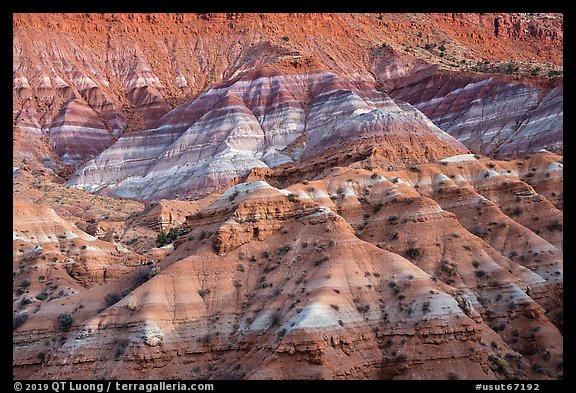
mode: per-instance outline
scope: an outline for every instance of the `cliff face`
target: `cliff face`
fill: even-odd
[[[65,164],[78,165],[98,154],[124,132],[158,127],[158,120],[177,105],[186,102],[217,84],[234,78],[254,68],[279,62],[292,64],[291,68],[314,67],[367,84],[391,85],[398,78],[405,78],[412,69],[394,60],[401,56],[410,64],[426,64],[452,71],[471,69],[478,61],[513,61],[555,67],[562,65],[562,15],[476,14],[379,14],[375,15],[355,14],[284,15],[270,14],[200,14],[16,14],[13,21],[14,87],[14,124],[22,133],[14,142],[26,145],[16,151],[16,157],[33,156],[38,160],[53,159],[48,151],[54,151]],[[557,109],[552,120],[542,121],[552,114],[544,110],[528,121],[522,112],[511,116],[510,123],[525,123],[526,134],[537,135],[538,141],[526,147],[533,149],[561,146],[561,137],[542,137],[543,133],[558,132],[562,111]],[[437,116],[425,110],[437,126],[458,137],[464,134],[463,143],[480,137],[478,130],[461,131],[458,126],[467,122],[468,112]],[[530,109],[537,103],[551,101],[561,109],[562,91],[557,89],[551,97],[542,91],[523,93],[531,96],[509,104],[526,103]],[[498,140],[485,147],[473,142],[469,147],[478,148],[483,152],[509,154],[515,146],[498,151]],[[512,81],[513,86],[486,98],[493,101],[501,100],[508,90],[524,90],[524,84]],[[429,85],[424,95],[435,94],[441,81]],[[28,146],[25,140],[31,138],[38,140],[37,146]],[[419,99],[408,94],[410,104],[420,104]],[[444,117],[459,118],[457,124],[449,123]],[[381,54],[389,49],[393,49],[391,58]],[[496,84],[507,83],[494,76]],[[77,116],[87,119],[78,124]],[[87,136],[98,143],[87,143]],[[448,48],[439,53],[440,44]]]
[[[563,81],[558,75],[562,62],[562,14],[22,14],[14,16],[13,173],[13,375],[20,379],[556,379],[563,377]]]

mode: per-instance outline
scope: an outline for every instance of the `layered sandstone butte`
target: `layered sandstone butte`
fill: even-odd
[[[563,146],[562,14],[15,14],[13,22],[13,376],[18,379],[413,379],[541,380],[563,378]]]

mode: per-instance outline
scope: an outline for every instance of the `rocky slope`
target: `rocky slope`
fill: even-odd
[[[239,184],[215,198],[179,204],[191,204],[187,220],[172,222],[180,234],[155,263],[122,274],[118,279],[62,296],[63,302],[45,302],[14,333],[15,351],[14,372],[18,377],[43,378],[90,378],[98,367],[97,376],[104,378],[300,378],[381,378],[438,379],[555,378],[562,374],[562,250],[556,235],[561,233],[563,214],[534,189],[561,190],[562,157],[541,152],[528,160],[496,161],[465,154],[390,172],[377,166],[386,160],[377,154],[344,168],[334,168],[322,177],[279,190],[262,179]],[[74,321],[69,331],[61,331],[59,316],[68,313]],[[148,227],[152,210],[130,225]],[[524,177],[532,165],[540,176]],[[275,173],[268,173],[269,182],[276,182]],[[168,209],[180,209],[161,202]]]
[[[102,151],[124,132],[158,127],[157,120],[176,106],[217,85],[263,65],[289,61],[298,69],[310,58],[320,69],[369,85],[391,86],[409,77],[438,67],[452,72],[477,69],[476,62],[513,62],[519,73],[531,73],[536,66],[544,73],[549,69],[557,70],[562,64],[562,16],[554,14],[322,14],[314,15],[234,14],[16,14],[13,23],[14,124],[21,134],[15,137],[15,143],[26,145],[15,152],[16,166],[29,155],[47,163],[55,170],[60,169],[51,152],[62,158],[64,164],[80,164]],[[553,94],[526,86],[522,81],[511,81],[513,86],[504,86],[468,111],[466,97],[453,92],[475,81],[445,83],[442,79],[421,86],[429,86],[422,96],[434,98],[441,86],[451,96],[441,100],[447,105],[458,95],[458,112],[433,111],[438,105],[424,102],[408,90],[399,93],[429,116],[436,125],[482,152],[509,154],[519,142],[509,134],[536,139],[521,149],[561,148],[562,89],[554,89]],[[474,125],[479,110],[503,99],[511,102],[501,107],[524,105],[528,109],[507,113],[505,122],[496,119],[492,128],[505,136],[479,145],[480,130]],[[496,87],[505,84],[498,75],[492,75]],[[87,135],[97,139],[97,143],[87,143]],[[511,146],[499,149],[504,138]],[[464,126],[471,117],[471,126]],[[86,118],[78,124],[77,117]]]
[[[13,173],[13,377],[20,379],[557,379],[563,378],[563,121],[562,15],[552,14],[20,14],[14,16]]]
[[[415,72],[393,88],[389,93],[392,97],[408,101],[421,111],[440,128],[455,137],[475,152],[494,156],[505,157],[516,156],[531,151],[537,151],[544,148],[562,153],[563,149],[563,80],[543,81],[536,78],[488,77],[467,73],[433,72],[426,76]]]
[[[428,119],[408,104],[390,99],[386,94],[371,89],[368,85],[325,72],[313,70],[304,74],[287,75],[270,71],[250,72],[232,83],[209,90],[190,103],[178,107],[162,118],[158,127],[124,135],[110,148],[78,170],[68,182],[70,186],[94,192],[156,200],[174,195],[179,198],[202,196],[214,191],[219,191],[248,174],[251,168],[267,168],[309,159],[331,149],[347,150],[349,145],[367,144],[394,145],[399,154],[390,158],[390,164],[432,159],[467,151],[464,146],[432,124]]]

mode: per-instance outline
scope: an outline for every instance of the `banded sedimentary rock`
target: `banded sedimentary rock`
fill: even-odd
[[[160,127],[124,135],[110,148],[78,170],[68,183],[72,186],[90,191],[150,199],[156,199],[175,194],[195,197],[219,190],[245,176],[252,168],[273,167],[317,155],[325,151],[351,144],[370,142],[393,143],[404,156],[417,159],[416,146],[424,150],[424,159],[431,159],[467,151],[463,145],[439,129],[417,110],[408,104],[390,99],[386,94],[370,89],[369,85],[343,78],[324,71],[309,72],[305,74],[285,75],[272,71],[251,72],[234,82],[208,91],[189,104],[179,107],[162,118]],[[294,148],[287,150],[294,142],[299,142]]]
[[[510,77],[498,76],[484,76],[451,72],[436,72],[423,77],[420,73],[414,72],[412,81],[408,77],[400,86],[396,86],[389,92],[392,97],[408,101],[421,111],[440,128],[456,138],[475,152],[503,157],[520,155],[525,152],[535,152],[541,149],[563,152],[563,88],[562,81],[542,82],[536,79],[518,80]]]

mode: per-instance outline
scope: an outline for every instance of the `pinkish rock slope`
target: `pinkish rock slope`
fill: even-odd
[[[535,152],[543,148],[559,152],[563,152],[563,86],[561,80],[550,83],[542,83],[536,79],[528,80],[518,80],[510,77],[496,76],[490,77],[452,72],[436,72],[424,77],[421,72],[414,72],[411,78],[406,78],[389,92],[391,96],[411,103],[428,117],[440,128],[456,138],[475,152],[502,157],[513,156],[527,152]]]
[[[396,148],[410,156],[416,144],[426,141],[428,152],[427,159],[440,158],[467,150],[464,146],[432,124],[425,116],[408,104],[390,99],[386,94],[370,89],[369,85],[343,78],[330,73],[319,71],[293,75],[250,73],[230,84],[209,90],[190,103],[181,106],[162,118],[158,127],[124,135],[110,148],[78,170],[68,182],[71,186],[91,191],[147,199],[158,199],[176,194],[180,197],[196,197],[220,190],[248,174],[250,168],[273,167],[317,155],[327,150],[365,141],[394,141]],[[304,141],[288,153],[284,150],[298,139]]]

